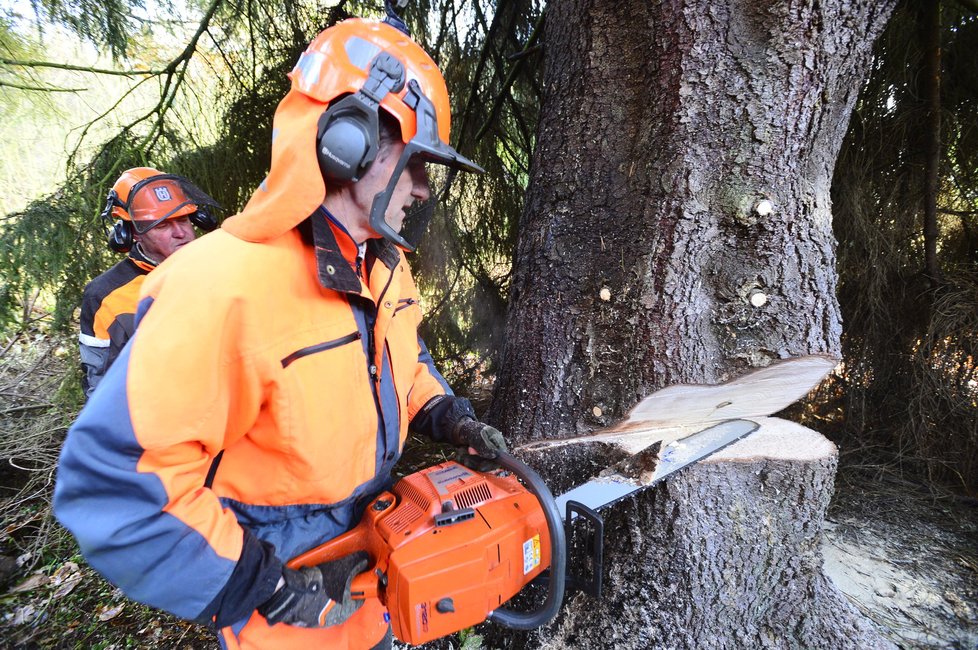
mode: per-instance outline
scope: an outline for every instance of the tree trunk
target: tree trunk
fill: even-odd
[[[757,2],[556,0],[548,6],[544,98],[529,190],[520,228],[504,357],[489,417],[515,442],[577,434],[610,425],[649,392],[674,383],[717,383],[780,358],[817,353],[839,356],[841,330],[829,192],[832,171],[858,90],[870,64],[872,47],[896,1]],[[628,637],[678,647],[740,647],[747,641],[766,647],[818,646],[812,631],[832,628],[831,639],[860,625],[821,576],[814,543],[832,486],[835,458],[765,460],[762,453],[756,461],[698,466],[637,500],[632,512],[613,512],[606,563],[612,574],[605,606],[574,599],[546,638],[603,646],[627,642],[589,636],[627,622]],[[542,466],[556,484],[586,480],[601,454]],[[764,548],[755,537],[717,537],[767,521],[776,532]],[[762,549],[780,546],[784,556],[760,565]],[[785,498],[762,495],[764,472]],[[740,584],[733,597],[720,587]],[[731,521],[732,508],[744,523]]]

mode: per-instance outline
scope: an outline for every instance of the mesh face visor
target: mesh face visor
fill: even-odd
[[[411,251],[416,248],[386,222],[385,215],[391,198],[401,175],[414,159],[447,167],[444,174],[439,170],[426,170],[429,179],[430,199],[413,207],[406,218],[410,230],[414,231],[421,220],[426,225],[436,201],[445,195],[457,170],[484,174],[484,169],[458,152],[439,138],[436,113],[433,104],[423,93],[415,81],[411,79],[408,83],[408,92],[404,99],[409,105],[413,103],[417,121],[416,135],[406,145],[385,189],[374,197],[370,214],[370,225],[375,232]],[[416,173],[417,165],[413,163],[411,173]],[[432,179],[437,181],[434,188],[430,184]]]
[[[409,245],[409,250],[414,250],[420,243],[425,234],[428,227],[437,210],[444,210],[453,182],[458,170],[444,165],[426,162],[418,156],[409,159],[405,173],[411,174],[413,182],[419,169],[429,189],[429,198],[423,202],[417,201],[406,211],[399,234]]]
[[[216,201],[188,180],[178,175],[162,174],[145,179],[133,185],[125,203],[120,205],[130,217],[135,231],[140,234],[144,234],[168,219],[190,216],[198,211],[209,215],[213,209],[219,207]]]

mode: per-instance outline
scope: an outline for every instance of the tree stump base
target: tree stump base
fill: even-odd
[[[838,455],[836,447],[821,435],[798,424],[775,418],[754,418],[762,427],[748,438],[668,479],[665,483],[610,508],[605,517],[604,593],[600,602],[581,593],[569,593],[559,616],[546,627],[526,634],[485,625],[489,642],[511,647],[578,648],[850,648],[862,650],[892,647],[824,575],[819,544],[825,515],[833,490]],[[603,445],[582,445],[526,457],[559,493],[575,473],[581,483],[593,474],[593,468],[616,456]]]

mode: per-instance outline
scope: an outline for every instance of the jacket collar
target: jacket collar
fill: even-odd
[[[157,262],[149,258],[142,250],[137,241],[130,250],[128,255],[131,262],[144,271],[149,272],[155,269],[157,265]]]
[[[354,271],[358,249],[357,244],[341,224],[335,220],[324,207],[320,206],[311,216],[313,241],[315,249],[319,282],[325,288],[342,292],[360,294],[361,290],[361,282]],[[384,238],[368,239],[367,246],[368,256],[372,255],[382,262],[389,270],[393,270],[399,262],[400,256],[396,246]]]

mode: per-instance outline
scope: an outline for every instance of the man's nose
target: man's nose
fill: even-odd
[[[175,224],[177,226],[175,233],[178,237],[184,239],[188,238],[191,239],[195,238],[195,232],[191,224],[188,219],[187,221],[180,221]]]
[[[426,173],[419,176],[421,177],[416,177],[413,186],[412,196],[414,196],[417,201],[422,202],[427,201],[431,195],[431,191]]]

